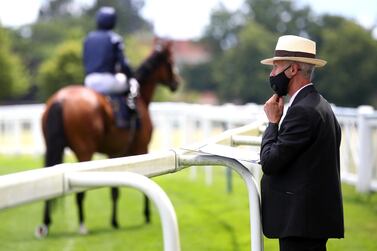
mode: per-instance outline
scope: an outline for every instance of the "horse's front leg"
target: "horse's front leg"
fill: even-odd
[[[88,231],[84,223],[84,215],[83,202],[85,197],[85,193],[84,192],[80,192],[76,194],[76,202],[78,207],[79,225],[79,233],[84,235],[88,233]]]
[[[46,200],[45,203],[44,207],[43,224],[48,228],[51,223],[51,219],[50,212],[52,200]]]
[[[51,223],[51,219],[50,212],[52,200],[47,200],[44,205],[43,222],[43,223],[37,226],[35,230],[35,236],[38,238],[42,238],[48,235],[48,232],[49,226]]]
[[[119,226],[117,218],[117,206],[119,195],[119,188],[115,187],[113,187],[111,188],[112,206],[112,214],[111,223],[112,227],[116,229],[120,227]]]

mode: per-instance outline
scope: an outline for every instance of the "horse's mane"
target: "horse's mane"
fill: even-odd
[[[135,76],[139,83],[143,83],[146,79],[157,66],[164,60],[164,56],[166,56],[166,53],[164,53],[164,50],[154,50],[148,58],[140,65],[136,71]]]

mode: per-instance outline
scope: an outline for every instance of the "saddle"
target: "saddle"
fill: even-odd
[[[106,96],[110,103],[112,108],[113,114],[115,119],[115,123],[117,128],[128,129],[139,129],[141,124],[139,116],[137,110],[138,109],[134,107],[130,107],[129,101],[128,103],[127,101],[127,97],[123,94],[109,94],[111,95],[106,95]]]

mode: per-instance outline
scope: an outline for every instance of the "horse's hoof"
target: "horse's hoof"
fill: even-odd
[[[47,236],[48,234],[48,226],[44,224],[40,224],[42,225],[37,226],[35,230],[35,237],[39,239],[41,239]]]
[[[79,234],[82,235],[87,235],[88,234],[88,230],[85,225],[86,224],[81,223],[79,227]]]
[[[145,220],[146,224],[150,224],[151,222],[151,220],[148,216]]]
[[[114,229],[118,229],[119,227],[118,222],[116,221],[112,221],[111,224]]]

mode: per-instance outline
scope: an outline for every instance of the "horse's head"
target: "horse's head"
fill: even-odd
[[[137,71],[137,77],[140,83],[142,84],[149,78],[153,77],[155,81],[164,85],[168,87],[171,91],[175,91],[178,87],[180,78],[175,67],[173,59],[172,50],[172,42],[168,41],[155,40],[154,50],[150,56],[146,60]]]

